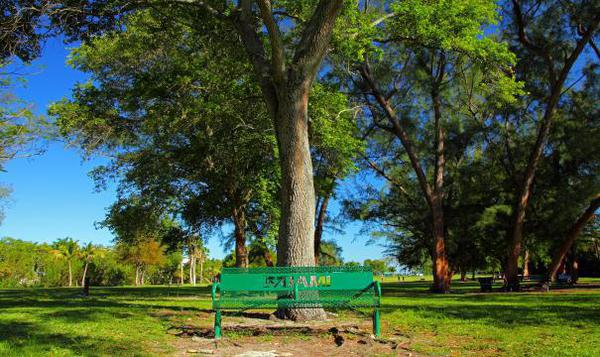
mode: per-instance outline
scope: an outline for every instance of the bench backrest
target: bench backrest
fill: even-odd
[[[314,306],[335,307],[351,306],[356,307],[363,307],[379,306],[380,291],[378,284],[374,283],[372,269],[363,267],[267,267],[263,268],[224,268],[221,274],[220,282],[215,287],[213,297],[213,307],[230,308],[279,307],[310,307]],[[216,298],[216,290],[220,290],[220,297]]]

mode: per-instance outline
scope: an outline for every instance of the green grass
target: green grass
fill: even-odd
[[[427,293],[428,282],[414,281],[410,282],[389,282],[384,284],[382,314],[384,337],[406,341],[408,348],[420,354],[443,355],[473,355],[600,356],[600,289],[585,288],[543,293],[504,293],[478,294],[478,284],[454,282],[454,293],[440,296]],[[80,289],[40,289],[0,290],[0,356],[134,356],[165,355],[177,353],[175,346],[178,338],[167,333],[168,328],[173,325],[187,324],[206,327],[212,324],[212,316],[207,311],[210,307],[209,287],[92,288],[92,298],[80,298]],[[598,280],[583,279],[584,283],[598,283]],[[257,340],[282,337],[258,336]],[[341,319],[350,314],[340,314]]]

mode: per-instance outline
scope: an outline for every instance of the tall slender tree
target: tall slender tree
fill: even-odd
[[[384,54],[383,58],[365,56],[353,80],[361,95],[370,119],[366,132],[378,130],[391,135],[400,143],[405,152],[405,159],[410,165],[424,201],[427,205],[431,222],[431,251],[434,268],[434,282],[431,290],[444,293],[449,290],[452,272],[449,265],[446,244],[447,227],[445,218],[447,190],[445,181],[447,176],[447,131],[452,115],[458,111],[451,104],[457,100],[464,102],[475,91],[487,98],[493,96],[510,98],[512,91],[517,89],[511,77],[503,74],[502,70],[512,64],[514,57],[505,46],[491,37],[484,36],[483,28],[497,22],[497,7],[494,1],[467,1],[459,3],[405,1],[391,3],[389,8],[392,16],[382,22],[382,32],[373,34],[373,41],[376,45],[372,52]],[[455,89],[465,70],[470,67],[480,67],[480,83],[471,83],[472,88],[460,92]],[[381,177],[390,178],[374,162],[368,163]],[[470,144],[468,140],[463,146],[466,151]],[[478,110],[471,101],[471,111]]]
[[[80,249],[78,242],[69,237],[59,239],[52,244],[53,248],[52,253],[63,259],[67,262],[68,268],[68,286],[71,287],[73,286],[73,262],[79,257]]]
[[[575,65],[587,47],[593,44],[594,39],[597,35],[600,24],[600,6],[597,2],[575,1],[566,5],[560,1],[548,1],[542,6],[536,1],[513,0],[507,5],[510,16],[510,24],[505,35],[512,40],[512,46],[519,56],[517,72],[524,77],[538,76],[538,80],[527,81],[532,85],[526,88],[537,99],[533,115],[539,116],[535,141],[531,147],[525,167],[519,175],[518,191],[514,205],[512,228],[507,235],[510,242],[505,265],[506,290],[519,290],[518,264],[523,242],[525,221],[528,207],[533,192],[535,176],[555,120],[557,108],[564,93],[572,84],[569,80]]]

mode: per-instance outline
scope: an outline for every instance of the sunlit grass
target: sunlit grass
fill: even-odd
[[[433,295],[427,292],[428,282],[385,282],[382,311],[383,333],[385,338],[400,338],[409,349],[421,354],[446,355],[490,355],[589,356],[600,355],[600,289],[572,289],[546,293],[501,293],[479,294],[477,282],[453,283],[453,294]],[[0,356],[134,356],[167,355],[175,352],[176,337],[166,332],[173,325],[190,324],[207,327],[212,325],[210,310],[210,289],[206,287],[140,287],[94,288],[90,298],[81,298],[79,288],[0,290]],[[598,283],[598,280],[584,279],[583,283]],[[282,336],[264,336],[263,339],[278,339]],[[342,313],[340,320],[352,314]]]

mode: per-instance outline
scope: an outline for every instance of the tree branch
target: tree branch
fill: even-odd
[[[546,63],[552,82],[556,80],[553,63],[548,52],[544,50],[529,40],[526,33],[526,26],[524,18],[519,0],[512,0],[515,19],[517,25],[518,33],[518,40],[528,49],[542,57]]]
[[[433,207],[433,196],[434,194],[428,182],[412,144],[410,137],[399,121],[394,110],[390,105],[378,88],[371,76],[369,66],[366,62],[360,68],[360,72],[365,82],[371,90],[373,95],[380,106],[384,111],[393,128],[393,132],[400,140],[410,160],[418,180],[420,186],[430,207]]]
[[[343,5],[344,0],[320,0],[311,18],[305,27],[302,34],[300,41],[297,46],[293,59],[293,64],[298,67],[307,76],[312,80],[315,76],[328,45],[336,19]]]
[[[272,115],[276,114],[278,105],[276,93],[273,82],[271,80],[270,65],[266,58],[265,49],[257,31],[257,26],[252,13],[252,0],[241,0],[239,6],[232,15],[232,21],[241,38],[243,44],[255,71],[259,84],[263,93],[269,109]]]
[[[284,54],[284,49],[278,25],[273,17],[271,0],[258,0],[257,2],[259,6],[261,15],[267,29],[267,30],[271,44],[272,58],[272,68],[274,79],[276,83],[282,83],[284,78],[285,65]]]

